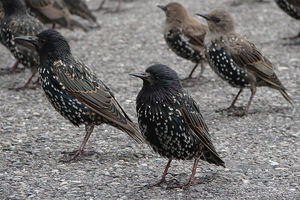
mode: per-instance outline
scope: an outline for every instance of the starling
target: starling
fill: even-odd
[[[26,46],[21,43],[17,43],[14,41],[15,37],[24,36],[34,35],[44,30],[43,25],[39,20],[29,15],[27,12],[26,6],[22,0],[0,0],[3,6],[4,12],[4,17],[1,23],[0,38],[3,45],[8,48],[17,60],[17,61],[11,71],[13,71],[18,67],[19,62],[24,65],[24,67],[31,69],[32,74],[25,85],[17,89],[22,89],[27,88],[32,79],[36,73],[40,63],[39,55],[33,45]]]
[[[99,27],[100,27],[99,23],[98,23],[96,18],[95,15],[93,15],[92,11],[89,9],[85,1],[86,0],[64,0],[64,1],[68,7],[71,14],[74,14],[79,16],[83,18],[84,19],[88,20],[90,23],[91,24],[96,24],[98,28]]]
[[[104,8],[103,7],[103,6],[106,0],[102,0],[101,4],[100,5],[97,9],[93,10],[94,11],[98,11]],[[122,0],[119,0],[118,5],[115,11],[112,12],[118,12],[120,9],[120,5],[121,7]]]
[[[244,88],[250,88],[251,92],[250,98],[246,107],[233,114],[233,115],[242,116],[247,113],[253,98],[256,92],[256,87],[260,87],[264,86],[276,89],[280,92],[287,101],[292,104],[292,100],[286,92],[286,88],[282,84],[276,75],[274,71],[272,63],[267,58],[263,56],[260,50],[250,41],[235,31],[233,18],[225,9],[214,9],[208,14],[196,14],[206,19],[208,24],[209,29],[204,40],[206,57],[212,69],[216,72],[219,77],[228,82],[231,86],[241,88],[230,107],[225,110],[231,111],[236,109],[235,103]]]
[[[199,159],[218,165],[225,167],[225,163],[221,160],[212,143],[206,124],[197,104],[189,94],[185,92],[175,71],[165,65],[157,64],[147,68],[145,72],[138,73],[129,74],[143,79],[143,86],[136,99],[136,109],[140,128],[146,140],[154,150],[162,156],[168,158],[169,160],[162,177],[160,181],[152,186],[157,186],[164,182],[170,164],[173,159],[186,160],[195,159],[191,177],[187,183],[174,186],[177,187],[184,187],[194,183],[194,177]]]
[[[300,1],[298,0],[275,0],[275,1],[280,8],[289,15],[293,18],[300,20]],[[293,39],[300,38],[300,31],[297,36],[292,37],[289,39]],[[300,42],[296,44],[300,44]]]
[[[27,41],[35,46],[41,58],[41,64],[39,68],[39,72],[43,88],[48,99],[54,108],[64,117],[76,126],[83,124],[85,125],[86,133],[85,137],[78,151],[71,152],[69,155],[75,154],[70,160],[74,160],[82,154],[88,154],[83,151],[87,141],[91,134],[95,125],[99,125],[105,123],[115,127],[125,132],[139,143],[143,142],[144,140],[138,128],[130,119],[121,107],[108,87],[100,80],[96,76],[92,70],[88,68],[85,64],[76,59],[72,56],[69,44],[61,34],[55,30],[49,29],[40,33],[35,36],[21,37],[17,38],[18,40]]]
[[[201,65],[201,71],[197,78],[197,81],[204,71],[205,67],[205,61],[203,49],[204,49],[204,39],[205,35],[208,30],[207,26],[198,20],[194,18],[189,15],[187,10],[179,3],[175,2],[171,2],[165,6],[157,5],[160,8],[165,12],[166,16],[166,20],[164,26],[164,37],[167,44],[171,50],[179,56],[197,64],[194,67],[187,78],[189,79],[192,78],[192,75],[200,62]]]
[[[30,8],[35,12],[36,12],[38,18],[44,23],[52,23],[54,28],[56,23],[71,30],[73,30],[73,26],[75,26],[79,27],[85,31],[86,32],[90,31],[90,28],[82,24],[76,20],[75,20],[73,16],[70,12],[67,6],[63,0],[25,0],[25,1]]]

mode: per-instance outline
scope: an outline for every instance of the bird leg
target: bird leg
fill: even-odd
[[[64,162],[69,162],[73,160],[77,160],[79,156],[84,155],[93,155],[94,153],[95,152],[84,151],[84,149],[88,140],[90,136],[93,131],[94,127],[94,125],[87,125],[85,126],[86,130],[86,134],[80,147],[79,150],[78,150],[71,152],[62,152],[62,154],[68,154],[68,155],[73,157],[65,161],[61,161]]]
[[[183,184],[173,186],[173,188],[183,188],[183,187],[187,188],[192,184],[199,184],[202,182],[200,181],[194,181],[194,177],[197,169],[197,166],[199,162],[199,158],[195,160],[194,165],[192,170],[192,174],[191,175],[189,181]]]
[[[32,89],[36,89],[36,87],[28,87],[28,86],[33,78],[37,72],[38,71],[32,73],[32,74],[24,86],[22,87],[15,88],[16,91],[27,89],[27,88]]]
[[[16,61],[12,68],[7,68],[1,69],[1,73],[0,74],[2,75],[15,73],[16,72],[21,72],[19,71],[26,69],[24,68],[17,68],[19,63],[19,61]]]
[[[160,181],[154,184],[149,185],[149,187],[158,186],[159,186],[163,183],[166,182],[165,178],[166,176],[171,163],[172,159],[169,159],[169,160],[165,168],[164,172]]]
[[[216,112],[230,111],[243,109],[243,107],[236,107],[235,104],[238,98],[243,90],[243,88],[241,88],[238,93],[234,99],[232,103],[228,108],[222,109],[217,110]]]
[[[104,9],[103,6],[106,0],[103,0],[98,8],[91,11],[98,11],[102,9]],[[116,12],[120,11],[120,7],[122,0],[119,0],[118,5],[115,11],[108,11],[111,12]]]
[[[91,11],[98,11],[102,9],[103,5],[104,4],[106,0],[103,0],[98,8]]]

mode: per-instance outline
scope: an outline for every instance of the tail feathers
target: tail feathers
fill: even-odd
[[[279,89],[280,92],[287,101],[292,105],[293,105],[293,101],[289,95],[287,94],[286,90],[282,89]]]
[[[133,139],[138,143],[140,144],[144,143],[148,143],[145,140],[145,139],[141,133],[139,127],[138,129],[137,125],[132,122],[128,120],[127,121],[128,124],[125,126],[120,126],[120,124],[117,128],[124,132],[125,132]]]
[[[200,158],[201,159],[206,161],[212,164],[214,164],[218,166],[221,166],[225,168],[225,164],[223,160],[216,154],[211,152],[210,150],[205,147],[203,149],[203,153]]]
[[[88,27],[73,19],[71,19],[71,25],[74,25],[82,29],[86,32],[88,32],[92,29]]]

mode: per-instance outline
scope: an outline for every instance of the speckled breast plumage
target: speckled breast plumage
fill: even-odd
[[[218,42],[212,42],[205,50],[207,59],[209,63],[212,68],[217,74],[219,77],[228,82],[231,86],[236,87],[244,88],[245,87],[249,87],[250,85],[245,69],[236,65],[232,58],[228,55],[223,47],[219,48],[221,49],[217,49],[218,44],[216,43]]]
[[[278,6],[289,15],[294,18],[300,20],[300,7],[295,7],[287,1],[285,0],[275,0]]]
[[[157,101],[153,104],[143,101],[137,102],[138,106],[137,112],[138,114],[139,124],[142,133],[155,152],[159,153],[162,156],[166,157],[170,159],[181,159],[186,160],[201,156],[203,146],[197,138],[193,135],[191,130],[185,122],[184,124],[183,118],[179,110],[180,104],[184,103],[174,97],[170,107],[167,102],[161,101]]]
[[[202,59],[203,61],[203,57],[202,53],[192,48],[188,43],[180,31],[174,31],[170,30],[165,33],[165,38],[166,42],[168,45],[172,50],[174,52],[179,56],[186,59],[191,61],[195,63],[199,63]]]

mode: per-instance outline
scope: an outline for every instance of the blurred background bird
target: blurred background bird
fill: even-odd
[[[275,0],[275,1],[279,7],[280,8],[290,16],[295,19],[300,20],[300,0]],[[286,38],[284,39],[293,39],[291,40],[298,39],[292,44],[296,45],[299,45],[300,43],[300,31],[297,36]]]
[[[179,3],[176,2],[172,2],[164,6],[162,5],[156,5],[164,11],[166,15],[166,19],[164,24],[164,28],[163,32],[165,41],[172,51],[181,57],[196,63],[196,64],[186,79],[191,79],[193,74],[195,70],[200,63],[201,66],[201,71],[197,77],[197,81],[201,76],[205,69],[205,61],[203,49],[204,49],[204,39],[205,35],[208,30],[207,26],[198,20],[194,18],[189,15],[187,10]]]
[[[97,9],[92,10],[94,11],[98,11],[104,9],[104,7],[103,6],[106,1],[107,0],[102,0],[102,1]],[[122,0],[118,0],[118,3],[117,8],[112,12],[116,12],[120,11]]]
[[[74,26],[78,27],[87,32],[91,30],[91,28],[83,24],[76,20],[72,14],[70,12],[67,6],[63,0],[25,0],[26,4],[30,7],[31,11],[35,13],[37,18],[42,22],[45,24],[47,23],[51,23],[53,24],[53,28],[55,28],[55,24],[58,24],[73,31]]]
[[[83,18],[84,19],[88,20],[91,25],[97,25],[94,27],[100,27],[100,25],[97,21],[97,19],[96,17],[88,7],[85,0],[64,0],[64,1],[68,7],[71,14],[77,15]]]
[[[205,47],[206,57],[212,69],[216,72],[219,77],[228,82],[231,86],[240,88],[240,90],[229,108],[224,109],[228,111],[234,111],[233,115],[240,116],[247,114],[253,98],[256,93],[256,88],[264,86],[278,90],[288,102],[292,104],[292,100],[286,91],[286,89],[275,74],[272,64],[253,43],[246,38],[235,31],[234,24],[234,20],[230,14],[224,9],[214,9],[208,14],[196,14],[206,19],[208,24],[209,30],[206,35],[204,43]],[[245,108],[240,108],[234,106],[239,96],[244,88],[250,88],[251,94],[249,101]]]
[[[165,179],[170,164],[173,159],[184,160],[188,160],[195,159],[194,165],[192,171],[192,175],[187,183],[173,186],[182,188],[199,182],[194,181],[194,176],[196,172],[197,166],[200,159],[216,165],[225,167],[225,164],[219,156],[214,147],[205,122],[198,106],[191,96],[183,89],[177,74],[173,69],[165,65],[157,64],[147,68],[145,72],[130,74],[143,80],[143,86],[136,99],[136,108],[140,129],[146,140],[153,150],[169,160],[162,177],[159,182],[150,186],[157,186],[167,181]]]
[[[4,13],[4,17],[1,23],[0,36],[1,42],[4,46],[8,48],[17,60],[13,67],[9,70],[8,74],[9,73],[13,72],[17,67],[20,62],[26,68],[31,69],[32,74],[24,86],[16,89],[21,89],[28,88],[30,83],[32,79],[36,73],[40,63],[39,55],[33,45],[24,45],[21,43],[17,43],[14,41],[15,37],[35,35],[44,30],[43,24],[37,19],[29,15],[26,8],[25,4],[23,0],[1,0],[1,5],[2,3]]]
[[[41,59],[41,64],[39,70],[43,88],[48,99],[54,108],[64,117],[76,126],[84,124],[86,129],[86,135],[78,151],[71,152],[67,152],[67,155],[72,156],[68,161],[77,159],[81,154],[90,154],[90,152],[85,152],[84,149],[89,138],[93,130],[95,125],[99,125],[105,123],[117,128],[125,132],[136,141],[140,143],[145,142],[137,126],[131,120],[119,104],[110,90],[102,81],[98,79],[92,70],[83,63],[73,57],[71,51],[69,44],[61,34],[55,30],[50,29],[42,32],[36,36],[28,37],[19,37],[18,40],[24,41],[32,44],[36,47]]]

